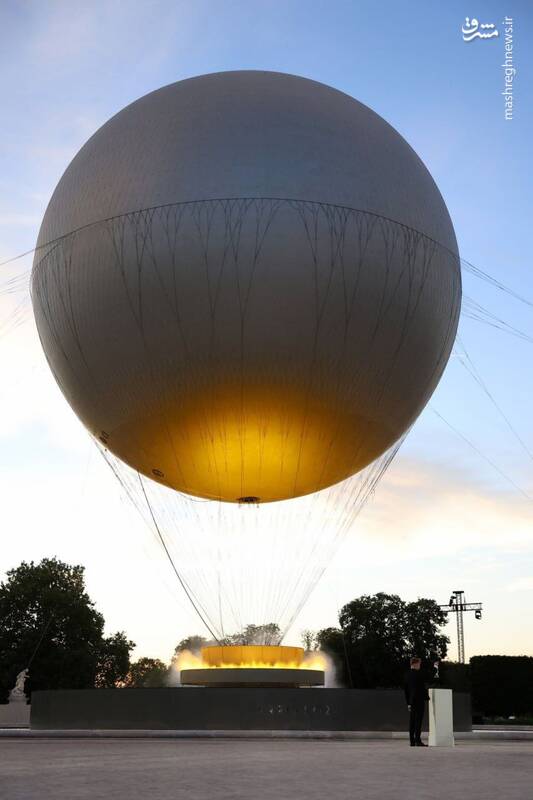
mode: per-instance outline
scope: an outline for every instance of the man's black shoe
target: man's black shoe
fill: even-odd
[[[416,742],[412,742],[414,741],[410,742],[410,746],[412,747],[416,746]]]
[[[427,747],[427,746],[424,742],[420,741],[418,742],[416,742],[415,745],[419,747]]]

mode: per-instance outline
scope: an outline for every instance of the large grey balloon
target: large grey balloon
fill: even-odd
[[[175,83],[143,97],[112,118],[79,151],[56,188],[42,223],[32,278],[35,317],[48,362],[67,399],[89,430],[120,458],[146,475],[190,494],[232,501],[253,498],[268,501],[309,493],[342,480],[367,465],[395,442],[416,419],[435,387],[447,362],[457,328],[461,288],[458,252],[452,224],[442,198],[427,169],[403,138],[377,114],[347,95],[314,81],[277,73],[248,71],[211,74]]]

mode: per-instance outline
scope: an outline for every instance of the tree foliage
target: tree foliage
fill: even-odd
[[[279,627],[276,623],[268,623],[260,625],[249,624],[239,631],[235,633],[226,635],[221,641],[209,640],[202,636],[198,635],[191,635],[181,640],[176,647],[174,651],[174,660],[178,657],[180,653],[187,650],[193,652],[198,652],[203,646],[222,645],[226,646],[237,645],[272,645],[279,644],[281,637],[281,631]]]
[[[237,633],[226,636],[220,644],[227,645],[278,645],[281,639],[281,631],[279,627],[276,623],[267,623],[260,625],[250,624]]]
[[[316,635],[320,648],[330,653],[341,667],[341,676],[346,684],[358,688],[392,687],[401,685],[409,656],[418,655],[427,663],[446,656],[448,640],[438,629],[446,622],[446,615],[434,600],[422,599],[407,603],[398,596],[379,593],[375,595],[364,595],[345,605],[340,612],[340,629],[330,628],[321,631]]]
[[[130,669],[124,684],[126,687],[137,688],[153,688],[166,686],[169,674],[169,668],[165,663],[158,659],[144,657],[131,664]]]
[[[108,639],[103,636],[104,618],[96,609],[85,589],[84,568],[78,565],[69,565],[54,558],[45,558],[39,564],[22,562],[18,567],[8,571],[7,578],[0,586],[0,688],[4,703],[19,671],[30,666],[30,675],[26,685],[26,694],[35,689],[88,688],[97,685],[114,685],[113,681],[125,676],[129,667],[129,651],[133,645],[123,634],[116,634]]]
[[[449,688],[456,692],[471,692],[471,686],[470,665],[451,661],[442,661],[439,666],[439,685],[443,688]]]
[[[135,647],[135,643],[127,639],[125,632],[118,632],[113,635],[102,640],[98,656],[95,684],[96,688],[112,688],[121,685],[126,679],[130,669],[130,656],[131,650]]]
[[[182,652],[186,651],[195,652],[199,651],[202,647],[208,645],[208,640],[204,637],[200,635],[190,635],[179,642],[174,651],[174,656],[178,656]]]
[[[306,652],[310,652],[314,651],[318,649],[319,645],[317,637],[317,632],[310,629],[306,629],[301,632],[301,641],[303,647]]]

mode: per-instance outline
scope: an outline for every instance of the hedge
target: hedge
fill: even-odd
[[[470,672],[473,712],[487,717],[502,716],[533,716],[533,657],[525,656],[506,656],[488,655],[486,656],[475,656],[470,659]]]

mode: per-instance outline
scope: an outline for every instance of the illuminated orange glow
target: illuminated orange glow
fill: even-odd
[[[219,667],[227,667],[236,665],[240,667],[249,667],[258,664],[269,666],[278,666],[293,665],[298,668],[304,659],[304,648],[283,646],[276,646],[246,645],[244,646],[211,646],[202,648],[201,653],[202,659],[208,666]]]
[[[182,652],[178,659],[177,666],[178,670],[193,669],[211,669],[226,668],[237,669],[241,668],[250,669],[281,669],[326,670],[327,662],[325,656],[319,652],[306,654],[302,648],[283,646],[264,646],[249,645],[245,646],[213,646],[202,648],[200,656],[187,651]]]
[[[309,494],[336,483],[359,471],[379,455],[393,442],[397,435],[349,404],[343,404],[331,393],[323,389],[309,394],[306,383],[300,388],[258,381],[257,385],[229,385],[197,389],[181,387],[166,403],[161,402],[144,417],[132,419],[112,431],[107,445],[123,460],[149,477],[170,487],[191,495],[238,503],[241,498],[254,497],[263,503]]]

